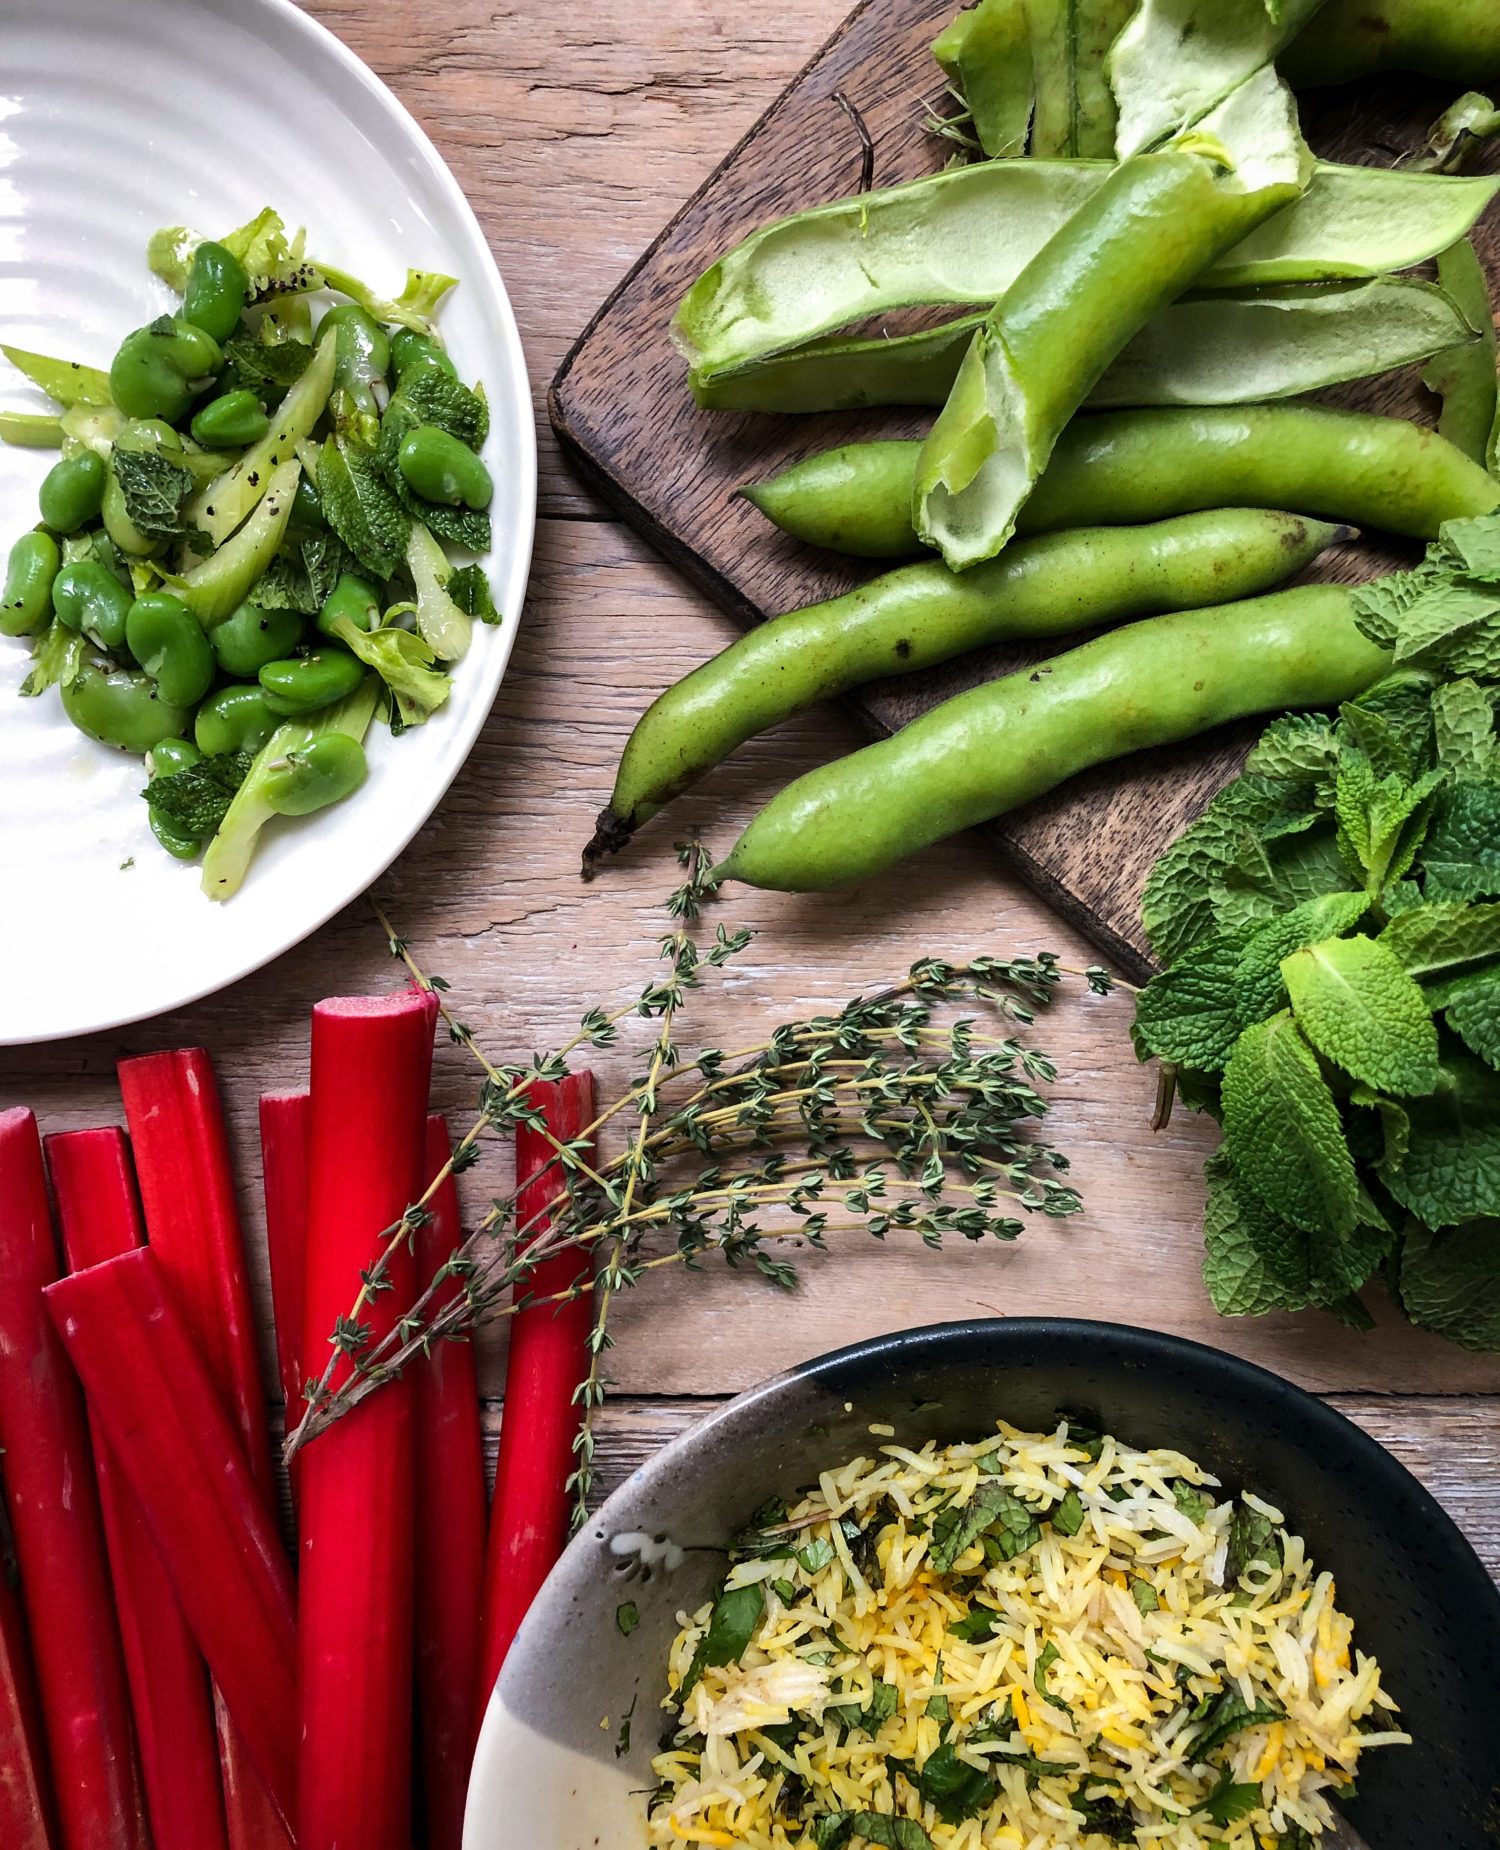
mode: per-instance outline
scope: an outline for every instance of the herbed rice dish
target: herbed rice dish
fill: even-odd
[[[998,1440],[914,1450],[890,1442],[828,1474],[791,1504],[764,1507],[731,1548],[731,1567],[718,1597],[681,1622],[669,1656],[668,1725],[649,1814],[653,1846],[767,1850],[1048,1850],[1126,1844],[1157,1850],[1226,1844],[1245,1850],[1306,1850],[1333,1820],[1329,1797],[1350,1793],[1363,1751],[1407,1742],[1375,1661],[1356,1650],[1330,1574],[1318,1571],[1278,1510],[1249,1492],[1228,1498],[1195,1462],[1171,1450],[1136,1451],[1072,1421],[1043,1436],[1000,1424]]]

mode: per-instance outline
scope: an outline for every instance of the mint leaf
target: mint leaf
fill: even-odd
[[[488,580],[482,568],[477,563],[456,568],[451,574],[446,587],[448,595],[457,606],[479,621],[492,625],[501,622],[501,614],[495,604]]]
[[[1412,783],[1397,772],[1378,777],[1368,756],[1361,750],[1346,748],[1341,756],[1335,790],[1340,850],[1351,869],[1363,872],[1370,892],[1378,892],[1387,880],[1399,880],[1407,872],[1427,832],[1442,773],[1431,770]]]
[[[1490,697],[1471,679],[1459,679],[1437,687],[1431,698],[1437,761],[1456,780],[1485,781],[1493,775],[1496,763],[1494,713]]]
[[[1500,903],[1466,906],[1453,903],[1433,903],[1403,912],[1388,924],[1378,939],[1395,954],[1408,973],[1420,981],[1450,976],[1500,955]]]
[[[1428,998],[1433,1005],[1442,1009],[1447,1023],[1471,1051],[1492,1067],[1500,1068],[1500,968],[1492,967],[1450,979]]]
[[[1417,774],[1412,752],[1390,719],[1376,707],[1362,706],[1356,702],[1346,704],[1340,711],[1339,735],[1342,751],[1348,751],[1352,747],[1367,758],[1377,779],[1393,777],[1407,783]]]
[[[1437,1081],[1438,1037],[1423,993],[1390,949],[1367,937],[1329,938],[1292,954],[1280,964],[1296,1021],[1315,1049],[1350,1075],[1372,1087],[1400,1094],[1430,1093]]]
[[[1041,1539],[1040,1527],[1031,1511],[1010,1491],[996,1482],[980,1484],[966,1505],[944,1511],[933,1524],[929,1556],[934,1570],[941,1573],[950,1572],[955,1562],[982,1536],[993,1534],[1000,1545],[1002,1559],[1011,1559]]]
[[[1226,1148],[1237,1175],[1276,1213],[1309,1233],[1328,1227],[1346,1237],[1355,1227],[1358,1200],[1355,1171],[1334,1099],[1313,1052],[1288,1011],[1283,1011],[1243,1031],[1226,1065],[1222,1091]]]
[[[842,1850],[852,1836],[879,1850],[934,1850],[931,1839],[919,1823],[907,1818],[868,1811],[846,1811],[821,1815],[810,1821],[815,1850]]]
[[[326,518],[335,532],[365,571],[381,581],[391,578],[404,556],[409,529],[409,516],[383,476],[372,450],[332,435],[325,440],[318,469],[318,488]]]
[[[1451,520],[1441,525],[1438,544],[1444,556],[1468,575],[1493,585],[1500,584],[1500,518],[1493,514]]]
[[[1326,1308],[1359,1289],[1376,1270],[1390,1245],[1390,1235],[1381,1229],[1361,1225],[1346,1239],[1325,1228],[1307,1234],[1269,1210],[1252,1192],[1238,1185],[1230,1164],[1221,1151],[1205,1167],[1209,1190],[1205,1221],[1204,1278],[1217,1311],[1228,1316],[1261,1315],[1276,1309]]]
[[[933,1805],[944,1822],[954,1825],[976,1816],[994,1794],[994,1781],[989,1771],[961,1759],[954,1744],[946,1741],[938,1746],[918,1770],[903,1762],[895,1763],[925,1802]]]
[[[1281,1545],[1272,1519],[1243,1501],[1233,1510],[1225,1567],[1225,1585],[1236,1585],[1249,1566],[1281,1567]],[[1194,1742],[1194,1752],[1201,1757],[1240,1729],[1281,1714],[1277,1709],[1268,1714],[1258,1706],[1246,1706],[1234,1685],[1229,1686],[1210,1709],[1203,1732]]]
[[[1260,833],[1271,825],[1295,820],[1307,828],[1318,820],[1318,811],[1295,784],[1253,775],[1243,775],[1218,793],[1201,815],[1160,856],[1150,872],[1142,899],[1142,921],[1150,944],[1162,961],[1169,964],[1215,926],[1215,886],[1241,850],[1243,830]]]
[[[402,375],[389,403],[397,410],[397,421],[404,421],[409,428],[419,425],[438,426],[475,451],[483,446],[489,431],[489,412],[483,396],[435,366],[409,367]]]
[[[993,1636],[1000,1622],[1001,1614],[991,1609],[975,1606],[959,1620],[950,1622],[948,1629],[950,1634],[970,1643],[981,1643],[989,1641]]]
[[[764,1589],[761,1583],[752,1584],[722,1592],[712,1608],[709,1624],[697,1647],[678,1695],[679,1704],[685,1701],[706,1669],[737,1663],[751,1642],[764,1612]]]
[[[1284,1711],[1271,1704],[1247,1705],[1233,1684],[1214,1700],[1190,1746],[1194,1761],[1199,1763],[1235,1734],[1247,1728],[1268,1724],[1284,1717]],[[1235,1510],[1230,1552],[1225,1569],[1225,1585],[1233,1585],[1247,1567],[1258,1562],[1276,1566],[1281,1558],[1270,1519],[1242,1505]]]
[[[1268,726],[1247,759],[1246,772],[1316,785],[1331,781],[1338,754],[1333,724],[1325,715],[1297,713],[1284,716]]]
[[[1433,727],[1430,699],[1433,683],[1432,674],[1420,669],[1400,669],[1390,673],[1340,709],[1341,719],[1353,714],[1371,713],[1380,717],[1399,742],[1411,766],[1423,769],[1432,768],[1434,760]],[[1347,743],[1355,736],[1341,737],[1341,743]]]
[[[1194,1815],[1205,1815],[1216,1825],[1226,1827],[1248,1816],[1262,1804],[1262,1787],[1260,1782],[1247,1783],[1234,1781],[1232,1769],[1225,1768],[1215,1787]]]
[[[1399,1295],[1412,1322],[1466,1348],[1486,1352],[1500,1351],[1500,1221],[1483,1219],[1438,1232],[1416,1223],[1410,1230],[1402,1248],[1399,1275]]]
[[[1266,1018],[1284,1005],[1287,996],[1281,967],[1286,957],[1310,944],[1350,930],[1365,917],[1370,907],[1366,894],[1335,891],[1310,899],[1261,927],[1248,942],[1235,971],[1234,982],[1239,996],[1238,1009],[1241,1026]]]
[[[1162,1059],[1201,1070],[1221,1070],[1242,1025],[1239,1013],[1240,989],[1235,977],[1246,945],[1254,935],[1254,928],[1244,927],[1215,932],[1192,947],[1166,971],[1151,980],[1137,997],[1135,1027],[1138,1046]]]
[[[246,777],[254,754],[242,752],[207,756],[185,769],[152,779],[141,792],[152,815],[178,835],[204,840],[216,832],[235,794]]]
[[[1468,900],[1500,894],[1500,785],[1465,782],[1452,785],[1442,796],[1423,854],[1424,892],[1429,900]]]
[[[166,453],[126,450],[115,447],[110,454],[110,469],[121,491],[128,519],[142,534],[154,539],[177,539],[183,535],[182,505],[193,488],[193,478],[189,469],[173,462]]]
[[[1405,1106],[1410,1122],[1409,1144],[1401,1164],[1387,1171],[1384,1180],[1394,1198],[1434,1229],[1500,1213],[1500,1075],[1469,1054],[1455,1050],[1444,1053],[1435,1090],[1431,1097],[1411,1100]]]
[[[1357,1085],[1350,1092],[1350,1104],[1374,1111],[1379,1117],[1382,1135],[1383,1151],[1375,1166],[1383,1174],[1388,1168],[1399,1165],[1404,1159],[1410,1138],[1410,1116],[1404,1106],[1367,1086]]]
[[[1051,1512],[1049,1518],[1052,1527],[1068,1537],[1077,1536],[1086,1520],[1084,1508],[1076,1490],[1070,1488]]]
[[[314,349],[311,344],[294,339],[267,342],[254,335],[244,334],[231,337],[222,347],[223,357],[237,375],[241,384],[248,388],[269,387],[276,393],[283,392],[296,382],[311,361]]]

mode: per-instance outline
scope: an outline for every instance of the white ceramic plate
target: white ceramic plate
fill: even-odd
[[[141,762],[82,738],[63,715],[57,697],[16,698],[30,661],[25,642],[0,641],[0,1045],[63,1037],[154,1015],[220,988],[296,944],[376,878],[427,821],[470,750],[491,707],[512,646],[528,573],[535,509],[535,428],[520,341],[504,289],[477,221],[434,147],[386,88],[324,29],[281,0],[5,0],[0,67],[0,340],[107,366],[121,335],[171,306],[170,294],[146,268],[145,241],[156,226],[183,222],[212,235],[241,223],[267,203],[309,231],[309,248],[380,287],[399,290],[408,266],[441,269],[462,279],[444,307],[441,326],[463,377],[482,379],[494,414],[486,456],[496,483],[493,550],[485,562],[504,623],[477,631],[446,708],[399,739],[373,732],[368,783],[338,810],[268,829],[242,893],[222,906],[202,897],[197,866],[173,862],[148,833]],[[0,549],[36,522],[36,489],[54,453],[0,448]],[[0,406],[43,411],[48,403],[0,359]]]

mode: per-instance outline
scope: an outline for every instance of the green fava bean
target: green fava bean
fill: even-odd
[[[137,670],[118,669],[108,662],[92,660],[60,688],[63,707],[74,724],[90,738],[142,756],[163,740],[181,733],[190,716],[187,709],[164,701],[151,677]]]
[[[216,371],[222,361],[218,344],[210,335],[183,318],[164,317],[126,336],[110,367],[110,389],[116,405],[127,417],[178,420],[185,414],[195,395],[194,384]]]
[[[131,604],[126,618],[125,635],[127,646],[143,671],[155,681],[163,700],[187,708],[200,700],[212,684],[216,667],[214,651],[197,620],[182,601],[167,591],[140,596]]]
[[[269,708],[277,714],[292,717],[308,714],[334,704],[353,692],[363,678],[364,666],[352,654],[331,645],[307,655],[268,663],[259,670],[259,684]]]
[[[56,532],[69,535],[96,517],[100,511],[105,487],[106,469],[103,458],[92,450],[84,449],[57,462],[44,479],[39,492],[39,506],[43,521]]]
[[[434,338],[403,327],[391,338],[391,356],[398,379],[410,366],[422,364],[432,364],[450,377],[456,377],[456,370],[451,359],[441,345]]]
[[[400,444],[397,459],[401,473],[415,493],[431,501],[480,509],[488,506],[493,494],[492,479],[482,459],[462,442],[437,426],[425,425],[410,431]]]
[[[132,600],[131,593],[112,572],[95,560],[83,559],[61,567],[52,586],[53,611],[66,627],[82,633],[103,649],[114,654],[126,646],[126,623]]]
[[[320,325],[320,332],[331,327],[335,332],[335,387],[351,393],[360,404],[373,404],[370,388],[375,381],[384,379],[391,363],[391,343],[384,330],[365,309],[354,303],[345,303],[329,311]]]
[[[34,531],[21,535],[9,552],[4,590],[0,595],[0,634],[15,636],[30,634],[41,626],[53,612],[52,594],[60,563],[60,554],[56,542],[48,532]]]
[[[341,618],[347,618],[360,630],[366,632],[379,625],[380,617],[380,600],[378,591],[369,581],[352,572],[342,572],[323,604],[317,620],[318,629],[327,635],[336,635],[335,622]]]
[[[247,601],[210,632],[209,641],[220,668],[226,673],[245,680],[255,680],[263,666],[289,656],[301,640],[303,632],[303,618],[298,612],[285,609],[264,609]]]
[[[172,775],[201,763],[203,755],[192,742],[182,736],[162,740],[148,752],[148,773],[153,778]]]
[[[242,448],[259,441],[269,430],[269,416],[251,391],[241,388],[211,400],[194,415],[190,428],[194,440],[205,448],[216,449]]]
[[[279,716],[268,703],[260,686],[228,686],[210,695],[198,709],[192,734],[197,749],[207,756],[246,751],[256,752],[265,744],[279,723]]]
[[[218,342],[226,340],[236,329],[250,290],[249,278],[239,260],[224,245],[207,240],[194,251],[184,295],[182,318]]]
[[[360,741],[343,732],[328,732],[285,754],[284,758],[267,769],[262,790],[266,803],[275,813],[291,816],[305,815],[346,798],[362,783],[366,774],[366,757]]]

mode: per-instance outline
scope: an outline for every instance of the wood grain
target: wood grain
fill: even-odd
[[[952,0],[867,0],[840,27],[780,99],[676,216],[588,327],[558,373],[550,400],[553,425],[587,480],[743,625],[845,589],[862,574],[853,563],[820,555],[777,534],[734,490],[807,454],[854,437],[919,434],[931,414],[903,412],[781,417],[705,412],[693,406],[669,330],[670,316],[689,285],[716,257],[760,223],[855,191],[862,152],[838,99],[859,110],[874,144],[876,184],[886,185],[937,170],[950,148],[921,133],[922,116],[942,104],[942,79],[928,49],[933,34],[953,11]],[[1249,724],[1092,772],[983,831],[1036,890],[1130,972],[1145,972],[1150,958],[1139,925],[1139,895],[1155,858],[1237,770],[1259,726]],[[1388,165],[1394,148],[1416,144],[1440,104],[1423,85],[1394,85],[1308,99],[1304,125],[1318,151],[1333,158]],[[956,692],[1048,655],[1048,648],[1007,646],[862,691],[851,704],[873,731],[890,732]],[[1329,396],[1370,409],[1423,410],[1415,377],[1367,382]],[[1324,559],[1306,575],[1312,579],[1357,580],[1390,562],[1386,552],[1350,547]],[[1484,251],[1500,271],[1500,234],[1492,222],[1482,235]],[[900,332],[912,318],[891,317],[882,326]]]
[[[674,1275],[627,1302],[609,1364],[620,1396],[606,1412],[600,1451],[606,1474],[675,1430],[660,1398],[721,1395],[835,1345],[889,1328],[997,1309],[1012,1315],[1057,1310],[1143,1322],[1244,1354],[1318,1390],[1359,1396],[1391,1415],[1380,1436],[1419,1464],[1496,1566],[1500,1506],[1491,1422],[1500,1366],[1400,1328],[1358,1338],[1319,1317],[1226,1324],[1211,1311],[1200,1280],[1202,1165],[1213,1127],[1185,1116],[1157,1138],[1148,1129],[1153,1084],[1127,1044],[1128,1002],[1071,999],[1039,1032],[1064,1074],[1048,1133],[1074,1156],[1086,1212],[1072,1223],[1033,1228],[1014,1249],[927,1254],[868,1242],[845,1248],[787,1298],[743,1277]],[[436,816],[380,885],[399,923],[497,1059],[559,1044],[590,1002],[625,999],[648,979],[672,871],[667,830],[590,890],[576,881],[577,854],[634,718],[656,692],[730,638],[731,620],[577,486],[542,429],[543,510],[530,596],[513,662],[481,741]],[[844,0],[680,0],[670,9],[606,0],[581,8],[485,0],[323,0],[314,10],[412,106],[454,168],[486,226],[521,321],[538,393],[591,312],[679,203],[766,108],[844,12]],[[917,954],[1053,949],[1075,965],[1091,959],[1090,947],[974,838],[931,849],[898,885],[808,899],[741,893],[728,918],[754,925],[759,937],[701,1019],[706,1040],[731,1046],[759,1038],[768,1023],[846,996],[905,969]],[[274,1381],[255,1127],[258,1093],[305,1083],[309,1010],[321,995],[378,992],[398,982],[371,917],[357,904],[270,966],[202,1003],[124,1031],[0,1053],[0,1106],[31,1104],[48,1130],[121,1120],[114,1060],[149,1048],[198,1043],[213,1051],[225,1094],[253,1263],[266,1382]],[[677,828],[726,842],[772,789],[860,738],[848,715],[820,710],[755,744],[682,808]],[[460,1124],[473,1104],[477,1074],[457,1048],[439,1048],[434,1098]],[[469,1218],[507,1181],[498,1152],[464,1183]],[[30,967],[0,974],[4,983],[68,981],[40,947]],[[631,1067],[625,1049],[596,1057],[602,1087],[618,1087]],[[503,1337],[483,1343],[485,1393],[500,1394]]]

